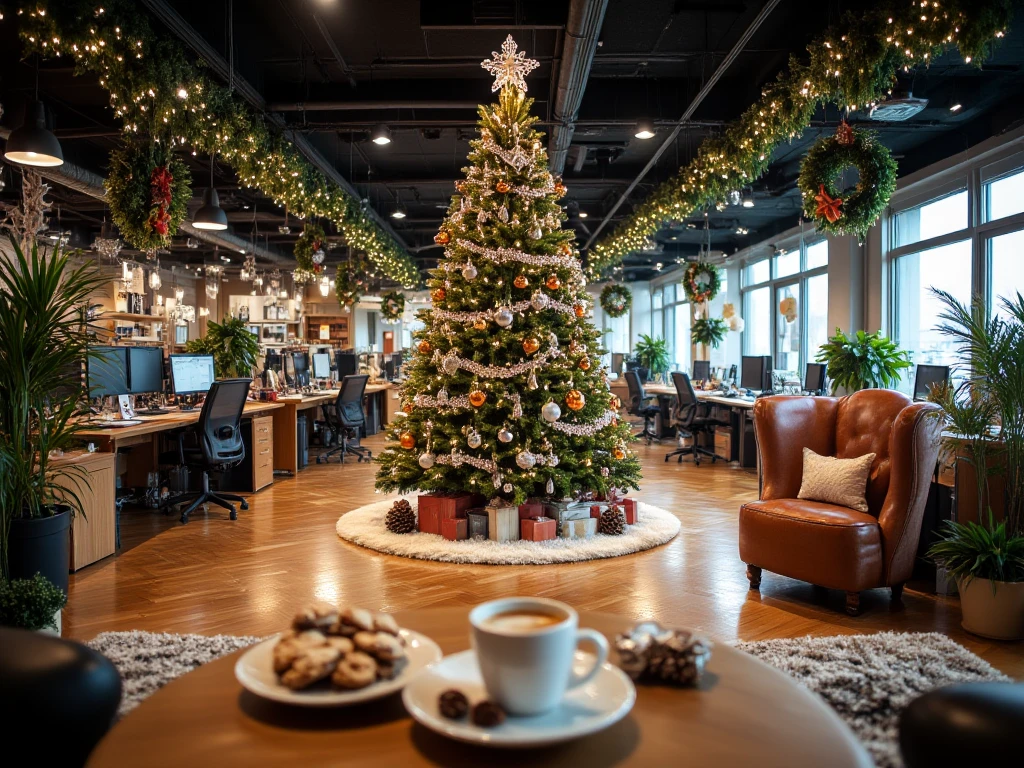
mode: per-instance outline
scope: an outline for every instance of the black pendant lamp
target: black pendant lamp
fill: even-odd
[[[191,225],[198,229],[223,231],[229,227],[226,212],[219,206],[219,197],[214,185],[214,164],[213,157],[211,157],[210,185],[204,193],[203,204],[196,212]]]
[[[36,100],[27,104],[24,122],[21,126],[13,131],[8,139],[4,157],[8,161],[28,166],[53,167],[62,165],[64,161],[61,145],[53,133],[46,128],[45,109],[42,101]]]

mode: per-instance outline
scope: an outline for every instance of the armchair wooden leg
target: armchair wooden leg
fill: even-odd
[[[860,592],[846,592],[846,613],[852,616],[858,616],[860,613]]]
[[[754,565],[747,564],[746,569],[746,574],[750,585],[750,589],[758,590],[761,583],[762,568]]]
[[[904,583],[891,585],[891,603],[896,604],[902,603],[902,598],[904,586]]]

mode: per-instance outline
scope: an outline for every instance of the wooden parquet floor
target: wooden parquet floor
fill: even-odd
[[[698,629],[724,641],[892,631],[935,631],[951,636],[1011,676],[1024,678],[1024,643],[998,643],[971,636],[959,627],[959,601],[907,587],[902,608],[890,609],[888,589],[863,594],[863,615],[851,618],[843,612],[844,596],[767,572],[759,594],[749,590],[737,549],[737,512],[742,501],[757,497],[757,475],[734,466],[664,462],[665,446],[638,449],[644,461],[643,500],[675,512],[682,522],[681,535],[663,547],[621,558],[555,566],[468,566],[416,561],[371,552],[336,538],[333,525],[342,513],[377,499],[372,488],[375,467],[356,463],[312,465],[295,478],[278,479],[273,486],[250,499],[250,509],[233,522],[218,508],[197,512],[187,526],[157,512],[131,510],[122,515],[122,552],[71,576],[70,599],[64,614],[65,636],[87,640],[102,631],[137,629],[153,631],[266,635],[284,628],[298,605],[311,597],[387,610],[466,604],[519,593],[561,599],[574,606]],[[370,439],[367,446],[379,449],[380,439]]]

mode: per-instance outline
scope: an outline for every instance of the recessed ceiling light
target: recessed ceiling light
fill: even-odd
[[[374,143],[381,146],[391,143],[391,132],[387,125],[383,124],[377,124],[371,132],[371,138]]]
[[[395,219],[404,219],[407,215],[404,209],[400,206],[391,212],[391,217]]]
[[[652,122],[648,118],[644,118],[637,121],[635,128],[634,136],[639,139],[646,140],[653,138],[655,135],[655,130]]]
[[[949,110],[954,113],[959,111],[962,107],[962,103],[956,103],[951,106],[950,106]]]
[[[584,219],[588,217],[588,213],[584,211],[580,211],[579,214],[579,218]]]

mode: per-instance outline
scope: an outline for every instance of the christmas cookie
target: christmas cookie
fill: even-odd
[[[340,656],[340,652],[336,649],[325,645],[307,650],[294,661],[290,668],[280,678],[282,684],[293,690],[300,690],[326,678],[336,671]]]
[[[332,682],[337,687],[348,689],[359,689],[368,686],[377,679],[378,666],[374,659],[368,655],[359,651],[354,651],[345,656],[333,669]]]

